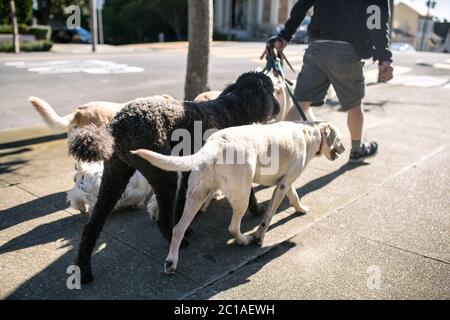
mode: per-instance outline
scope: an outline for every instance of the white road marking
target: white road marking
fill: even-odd
[[[434,68],[441,69],[450,70],[450,63],[435,63],[433,66]]]
[[[36,72],[39,74],[59,74],[76,73],[99,74],[114,74],[133,73],[142,72],[146,69],[140,67],[130,66],[126,64],[119,64],[111,61],[92,59],[86,60],[55,60],[51,61],[13,62],[6,62],[5,66],[14,66],[20,69],[26,69],[31,72]]]
[[[388,84],[399,85],[427,88],[443,86],[449,81],[449,79],[440,77],[427,76],[411,75],[402,75],[394,78]]]

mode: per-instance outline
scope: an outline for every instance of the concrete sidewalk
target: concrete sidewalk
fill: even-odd
[[[254,246],[242,247],[228,242],[230,238],[227,229],[232,209],[225,200],[213,202],[206,214],[198,216],[194,222],[189,247],[181,251],[179,266],[175,276],[165,276],[162,271],[168,247],[154,224],[143,210],[120,212],[111,215],[103,231],[93,258],[95,281],[79,290],[68,290],[66,269],[74,260],[82,226],[87,221],[86,217],[69,208],[65,202],[65,192],[72,187],[73,161],[68,155],[65,137],[41,138],[51,133],[44,128],[0,133],[0,271],[0,297],[11,299],[320,299],[374,298],[379,299],[398,299],[419,298],[450,299],[450,199],[448,195],[450,182],[450,90],[444,87],[422,88],[384,84],[367,88],[367,130],[369,138],[380,142],[380,154],[363,165],[347,165],[348,151],[334,163],[323,159],[314,159],[296,185],[303,200],[311,209],[307,215],[299,216],[284,202],[275,217],[263,247]],[[318,118],[335,122],[346,135],[346,116],[335,106],[329,105],[317,110]],[[260,219],[246,214],[242,227],[247,233],[257,226]],[[272,190],[258,187],[257,196],[260,202],[268,202]]]

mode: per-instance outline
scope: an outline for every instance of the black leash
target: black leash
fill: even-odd
[[[262,60],[265,56],[267,62],[265,67],[262,72],[266,72],[267,73],[271,72],[277,77],[281,77],[285,84],[287,91],[291,98],[294,105],[304,121],[308,121],[306,116],[290,88],[290,86],[293,83],[286,78],[283,66],[283,62],[285,61],[293,72],[296,72],[291,65],[282,51],[278,51],[276,52],[274,44],[277,39],[276,37],[270,39],[267,43],[266,49],[260,58]]]

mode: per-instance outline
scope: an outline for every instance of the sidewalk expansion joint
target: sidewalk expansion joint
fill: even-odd
[[[424,258],[432,260],[438,262],[443,263],[450,266],[450,262],[432,257],[418,252],[413,251],[394,245],[381,241],[369,238],[359,235],[361,238],[375,242],[379,244],[380,244],[396,249],[400,251],[406,252],[411,254],[420,256]]]

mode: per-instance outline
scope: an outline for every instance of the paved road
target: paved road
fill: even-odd
[[[0,131],[15,128],[23,128],[43,123],[28,103],[27,98],[32,95],[38,96],[48,101],[61,114],[66,114],[82,103],[95,100],[118,101],[126,101],[138,97],[156,94],[167,93],[179,98],[183,98],[186,63],[186,45],[176,45],[130,48],[110,49],[94,55],[86,54],[87,48],[76,50],[59,50],[55,53],[46,53],[26,54],[17,56],[10,54],[0,54],[0,100],[8,102],[0,107]],[[214,89],[220,89],[232,82],[243,72],[255,69],[262,64],[258,60],[262,47],[262,43],[217,43],[212,47],[210,87]],[[417,65],[420,60],[429,65],[436,63],[444,64],[448,56],[432,54],[413,55],[409,54],[395,54],[395,58],[399,66],[414,69],[415,74],[439,76],[448,76],[449,70]],[[299,71],[302,60],[303,45],[291,45],[286,54]],[[369,69],[375,67],[368,62]],[[55,73],[62,72],[62,64],[66,73]],[[296,77],[290,72],[290,77]]]
[[[73,160],[67,156],[65,139],[49,141],[25,138],[45,135],[48,131],[36,128],[0,133],[0,284],[0,298],[19,299],[42,299],[55,298],[78,299],[116,299],[125,298],[148,299],[267,299],[345,299],[349,298],[402,299],[417,298],[450,299],[450,200],[449,195],[450,175],[450,98],[449,73],[445,69],[447,56],[441,55],[403,55],[397,62],[405,67],[394,83],[367,86],[366,119],[367,136],[380,142],[380,155],[361,166],[347,165],[348,151],[335,162],[315,158],[296,184],[297,190],[311,210],[307,215],[297,216],[285,201],[275,216],[263,247],[251,246],[243,247],[228,243],[230,236],[227,231],[231,210],[226,200],[214,201],[206,214],[198,216],[194,222],[190,247],[181,251],[178,273],[171,277],[162,275],[162,265],[168,249],[156,227],[143,210],[116,213],[109,218],[93,259],[94,283],[84,286],[79,290],[69,290],[66,285],[67,275],[66,270],[75,257],[80,230],[87,218],[66,206],[65,192],[72,187]],[[342,128],[348,146],[345,115],[334,100],[316,111],[319,118],[332,121]],[[243,230],[249,232],[258,225],[259,219],[246,215],[243,221]],[[266,203],[269,199],[272,189],[257,188],[258,201]],[[6,142],[21,139],[21,144],[11,145]],[[33,77],[23,70],[10,71]],[[426,60],[426,65],[417,65],[415,60]],[[165,53],[163,59],[180,53]],[[250,47],[256,52],[257,45],[245,44]],[[31,89],[37,84],[25,82]],[[229,61],[229,66],[242,62]],[[213,80],[225,83],[226,78]]]
[[[61,52],[20,56],[0,55],[0,98],[8,101],[8,105],[0,108],[0,130],[21,127],[27,127],[42,123],[30,106],[26,99],[31,95],[35,95],[47,100],[62,114],[69,112],[79,104],[95,100],[118,101],[127,101],[134,98],[156,94],[168,93],[178,98],[183,98],[186,63],[186,49],[183,45],[172,48],[164,49],[149,49],[143,48],[135,52],[112,51],[95,55],[66,53]],[[261,52],[262,44],[216,44],[213,48],[211,67],[211,87],[221,89],[227,84],[233,82],[241,72],[253,70],[260,65],[257,60]],[[54,74],[41,74],[5,64],[16,62],[40,63],[41,68],[43,63],[62,61],[68,61],[74,64],[93,59],[142,68],[143,72],[105,74],[78,72]],[[301,51],[301,47],[295,50]]]

